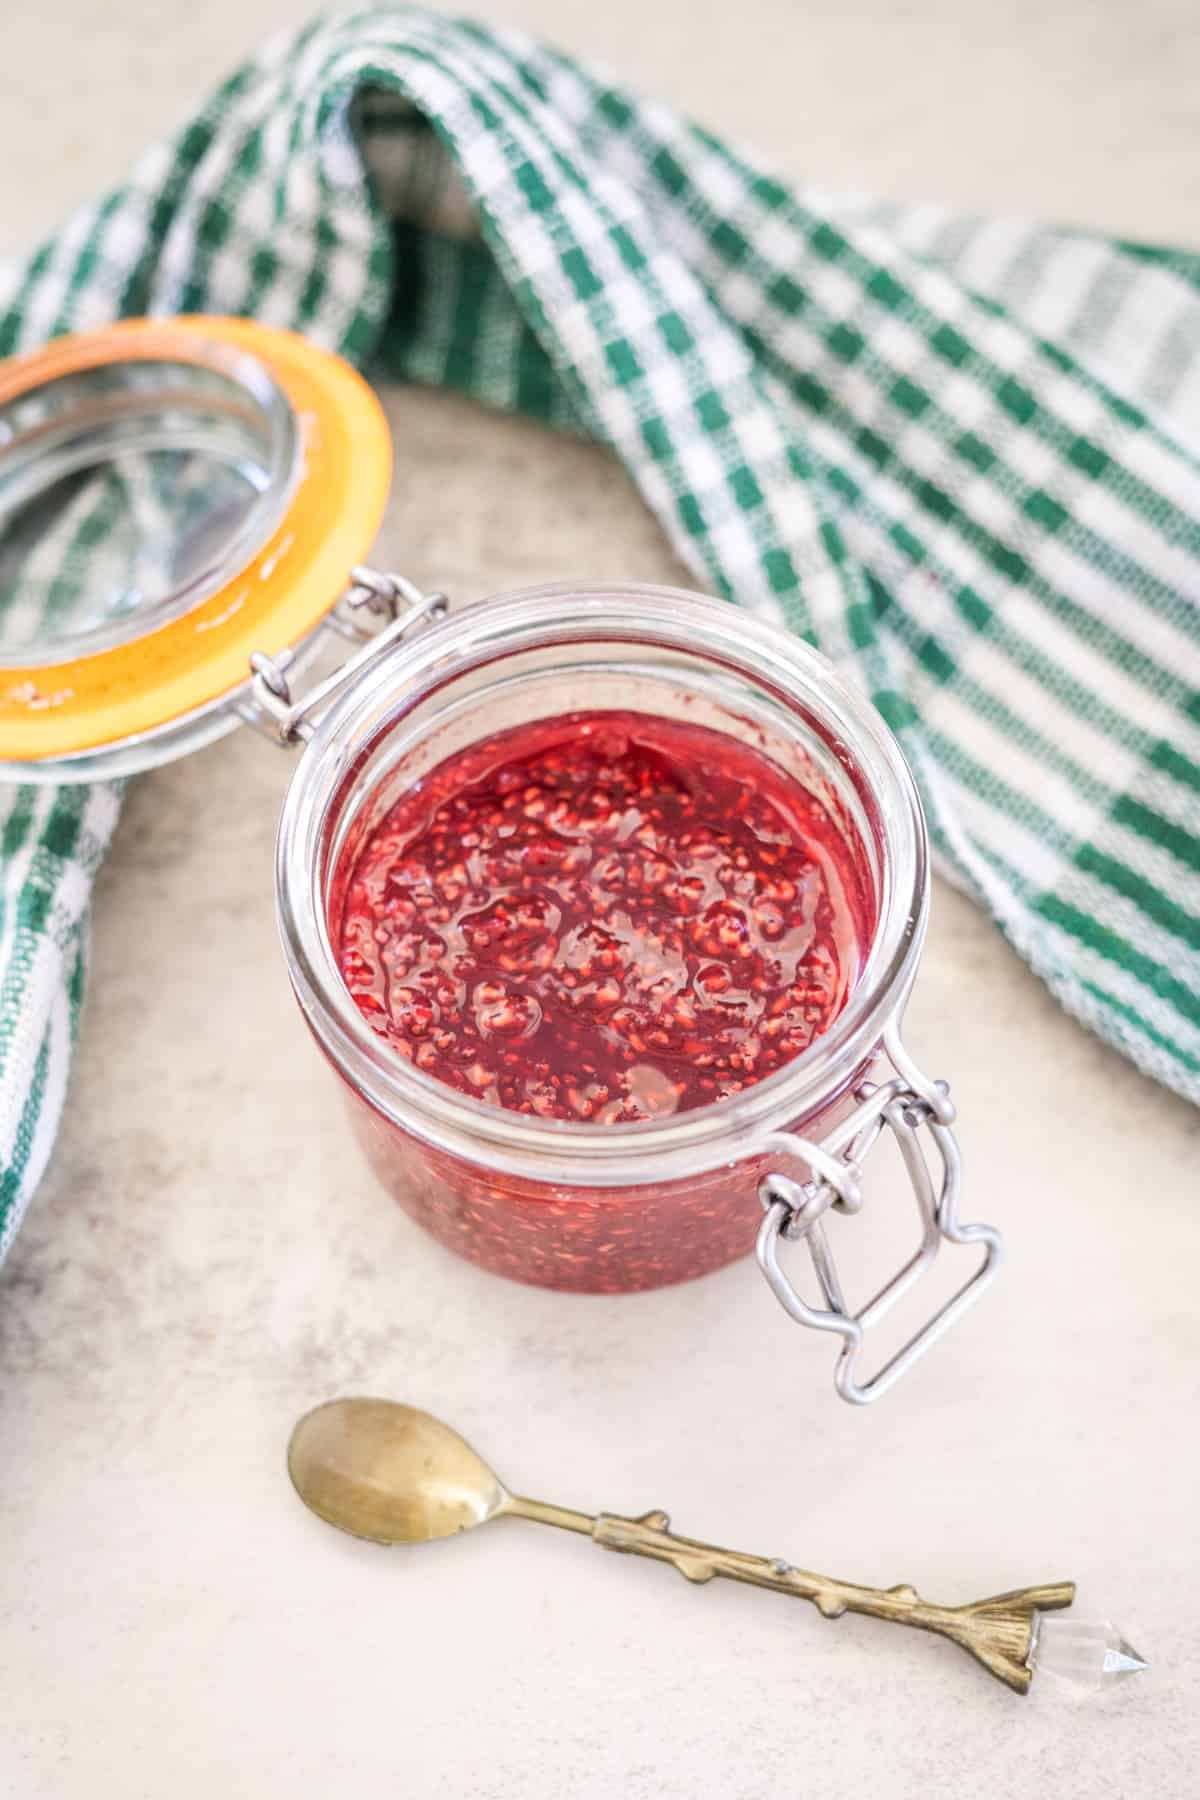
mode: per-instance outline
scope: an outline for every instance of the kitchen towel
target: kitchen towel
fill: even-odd
[[[328,16],[271,43],[118,190],[79,211],[29,259],[0,268],[0,355],[128,314],[242,313],[301,331],[380,377],[441,384],[597,437],[614,448],[700,585],[810,638],[865,685],[900,738],[920,784],[941,868],[976,897],[1068,1010],[1160,1081],[1200,1101],[1200,258],[1009,219],[978,219],[796,187],[663,105],[524,37],[403,5]],[[0,801],[0,1255],[46,1164],[60,1115],[83,983],[89,889],[118,814],[117,788],[6,788]]]

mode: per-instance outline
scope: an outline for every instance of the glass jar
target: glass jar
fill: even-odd
[[[432,625],[354,680],[320,718],[287,793],[276,862],[279,922],[292,983],[311,1030],[342,1082],[355,1131],[376,1174],[408,1213],[451,1249],[495,1272],[555,1288],[611,1292],[650,1287],[706,1273],[755,1248],[787,1308],[810,1324],[832,1312],[849,1349],[842,1380],[852,1399],[866,1396],[851,1367],[858,1339],[844,1310],[819,1217],[828,1205],[854,1211],[862,1200],[857,1164],[882,1125],[899,1133],[927,1229],[903,1287],[925,1267],[941,1236],[954,1235],[957,1167],[948,1094],[914,1070],[899,1042],[899,1021],[922,947],[928,908],[927,844],[919,800],[897,743],[874,708],[810,647],[713,601],[669,588],[572,583],[489,600]],[[752,745],[815,795],[861,854],[873,900],[874,927],[859,976],[833,1025],[782,1070],[732,1097],[681,1115],[626,1125],[592,1125],[519,1115],[460,1094],[394,1054],[367,1023],[345,987],[335,957],[346,865],[406,787],[463,747],[502,729],[586,708],[686,719]],[[807,1236],[829,1307],[806,1308],[778,1266],[777,1241],[785,1235]],[[919,1155],[920,1129],[932,1131],[943,1165],[937,1194]],[[904,1289],[890,1285],[871,1317]]]
[[[897,743],[872,705],[809,646],[722,604],[671,588],[565,583],[489,600],[454,614],[400,578],[349,568],[375,531],[387,486],[386,428],[368,389],[343,365],[289,335],[239,321],[134,322],[0,367],[0,564],[20,593],[39,557],[61,585],[63,564],[46,546],[73,541],[81,476],[100,484],[93,505],[110,504],[105,465],[120,458],[122,484],[140,456],[158,535],[126,554],[108,601],[0,633],[0,769],[24,779],[68,780],[148,767],[248,720],[284,743],[306,742],[284,803],[277,857],[277,911],[290,977],[306,1021],[342,1086],[355,1132],[377,1176],[405,1210],[450,1249],[495,1272],[559,1289],[622,1292],[699,1276],[751,1251],[791,1317],[840,1338],[837,1390],[858,1403],[882,1393],[991,1280],[1001,1252],[994,1230],[958,1222],[959,1162],[948,1090],[918,1072],[900,1043],[900,1020],[920,956],[928,910],[928,850],[919,799]],[[347,865],[404,789],[455,752],[500,730],[579,710],[641,712],[699,724],[752,747],[817,797],[860,862],[874,917],[856,982],[829,1028],[783,1068],[719,1103],[635,1124],[595,1125],[520,1115],[458,1093],[391,1052],[366,1022],[341,978],[335,954]],[[863,1204],[863,1160],[884,1131],[896,1138],[920,1216],[920,1245],[904,1267],[856,1312],[846,1304],[823,1221],[828,1210],[855,1213]],[[965,1285],[869,1380],[857,1368],[864,1333],[920,1276],[944,1241],[975,1246],[983,1253]],[[344,666],[299,698],[292,685],[316,638],[330,626],[357,646]],[[823,1304],[802,1299],[779,1260],[786,1239],[807,1245]],[[124,564],[140,554],[136,583]]]

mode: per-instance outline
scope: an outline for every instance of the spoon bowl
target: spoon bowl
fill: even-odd
[[[451,1536],[483,1523],[509,1507],[510,1496],[492,1471],[456,1432],[424,1411],[399,1403],[367,1398],[343,1398],[318,1406],[297,1422],[288,1449],[288,1473],[301,1500],[323,1520],[353,1535],[383,1544],[420,1543]]]

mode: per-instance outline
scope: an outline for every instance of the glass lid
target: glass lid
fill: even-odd
[[[112,645],[193,607],[261,548],[281,518],[298,466],[298,439],[292,411],[261,363],[242,355],[226,370],[178,361],[123,362],[62,374],[8,400],[0,414],[0,666],[67,659]]]
[[[131,772],[192,748],[237,724],[236,705],[248,686],[250,654],[294,651],[311,638],[375,537],[390,480],[390,444],[380,408],[369,388],[346,364],[293,335],[237,319],[131,320],[0,363],[0,773],[13,778],[58,780]]]

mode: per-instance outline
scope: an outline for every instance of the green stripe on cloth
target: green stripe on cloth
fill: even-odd
[[[982,903],[1063,1004],[1155,1078],[1200,1101],[1200,258],[1187,252],[796,189],[668,110],[528,39],[407,6],[358,9],[273,40],[117,190],[80,212],[24,262],[0,267],[0,354],[132,313],[244,312],[303,332],[381,377],[438,384],[609,443],[703,586],[815,641],[867,689],[902,740],[921,786],[941,867]],[[89,888],[118,812],[115,786],[57,794],[10,789],[0,804],[0,1250],[10,1242],[54,1137],[80,1001]],[[41,621],[81,619],[130,554],[111,522],[120,486],[85,479],[65,498],[60,531],[13,550],[0,610],[0,644],[25,642]],[[189,496],[160,485],[143,505],[179,514]]]

